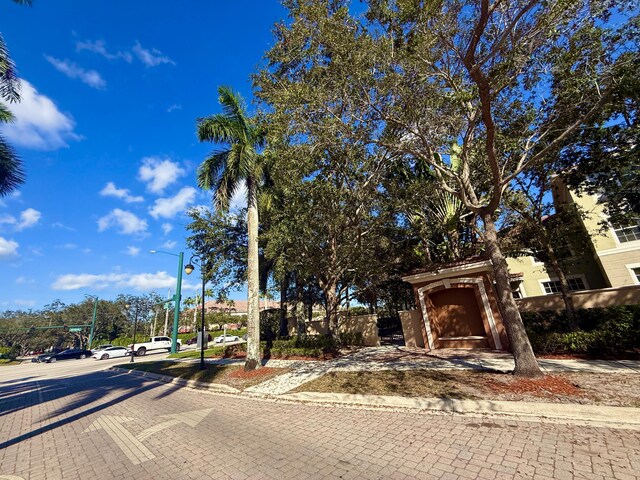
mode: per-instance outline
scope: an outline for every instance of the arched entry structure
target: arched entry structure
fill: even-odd
[[[492,279],[492,265],[490,260],[461,263],[434,271],[422,272],[402,278],[413,285],[419,310],[415,312],[405,312],[403,324],[405,336],[421,334],[422,338],[414,338],[414,344],[423,345],[429,350],[441,348],[488,348],[494,350],[508,350],[509,347],[500,312]],[[419,319],[419,328],[404,327],[410,324],[410,316]]]

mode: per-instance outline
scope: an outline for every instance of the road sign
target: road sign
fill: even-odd
[[[81,332],[82,330],[82,328],[80,327],[73,327],[69,328],[69,331],[72,332]]]

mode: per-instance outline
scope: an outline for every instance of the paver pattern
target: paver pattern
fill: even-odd
[[[110,371],[85,373],[72,378],[0,381],[0,476],[13,475],[28,479],[112,478],[117,479],[193,479],[212,478],[257,479],[363,478],[367,479],[544,478],[640,479],[640,431],[450,415],[435,415],[417,411],[394,411],[321,406],[206,393],[156,382],[142,377]],[[118,434],[118,443],[105,430],[91,427],[111,425]],[[125,453],[126,446],[141,444],[148,450]],[[187,418],[193,421],[168,422]]]

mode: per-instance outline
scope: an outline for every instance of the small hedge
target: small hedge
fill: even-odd
[[[12,361],[16,359],[20,355],[21,351],[20,346],[16,345],[10,347],[0,347],[0,360],[7,360]]]
[[[270,355],[275,358],[303,357],[320,358],[337,355],[340,347],[348,345],[362,345],[363,339],[361,332],[353,334],[341,334],[337,339],[329,336],[301,336],[286,340],[275,340],[271,342]],[[267,343],[262,341],[262,347],[263,351],[267,351]]]
[[[565,311],[522,312],[522,318],[534,351],[538,354],[583,354],[597,356],[619,356],[625,354],[630,354],[640,353],[640,305],[629,305],[604,308],[576,310],[576,322],[579,329],[571,332]]]

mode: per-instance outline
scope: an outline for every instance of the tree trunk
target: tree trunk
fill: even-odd
[[[280,317],[279,336],[284,337],[288,336],[288,322],[287,313],[288,307],[287,298],[287,294],[289,287],[290,280],[289,273],[285,272],[282,281],[281,279],[280,300]]]
[[[247,270],[248,290],[247,335],[247,355],[244,368],[245,371],[254,370],[261,367],[260,350],[260,329],[259,306],[259,268],[258,245],[258,221],[257,196],[256,186],[252,179],[247,179],[248,205],[247,219],[248,237],[248,266]]]
[[[523,324],[520,314],[512,294],[509,279],[507,262],[499,246],[497,232],[493,221],[492,214],[488,213],[482,216],[484,225],[484,240],[486,249],[492,261],[496,288],[505,326],[515,363],[514,375],[524,377],[538,377],[543,375],[534,354]]]
[[[559,282],[561,296],[565,305],[565,308],[568,322],[571,330],[573,331],[577,330],[575,310],[573,299],[570,294],[570,290],[567,278],[552,247],[548,243],[545,247],[547,256],[549,260],[549,265],[554,273],[557,277]]]

